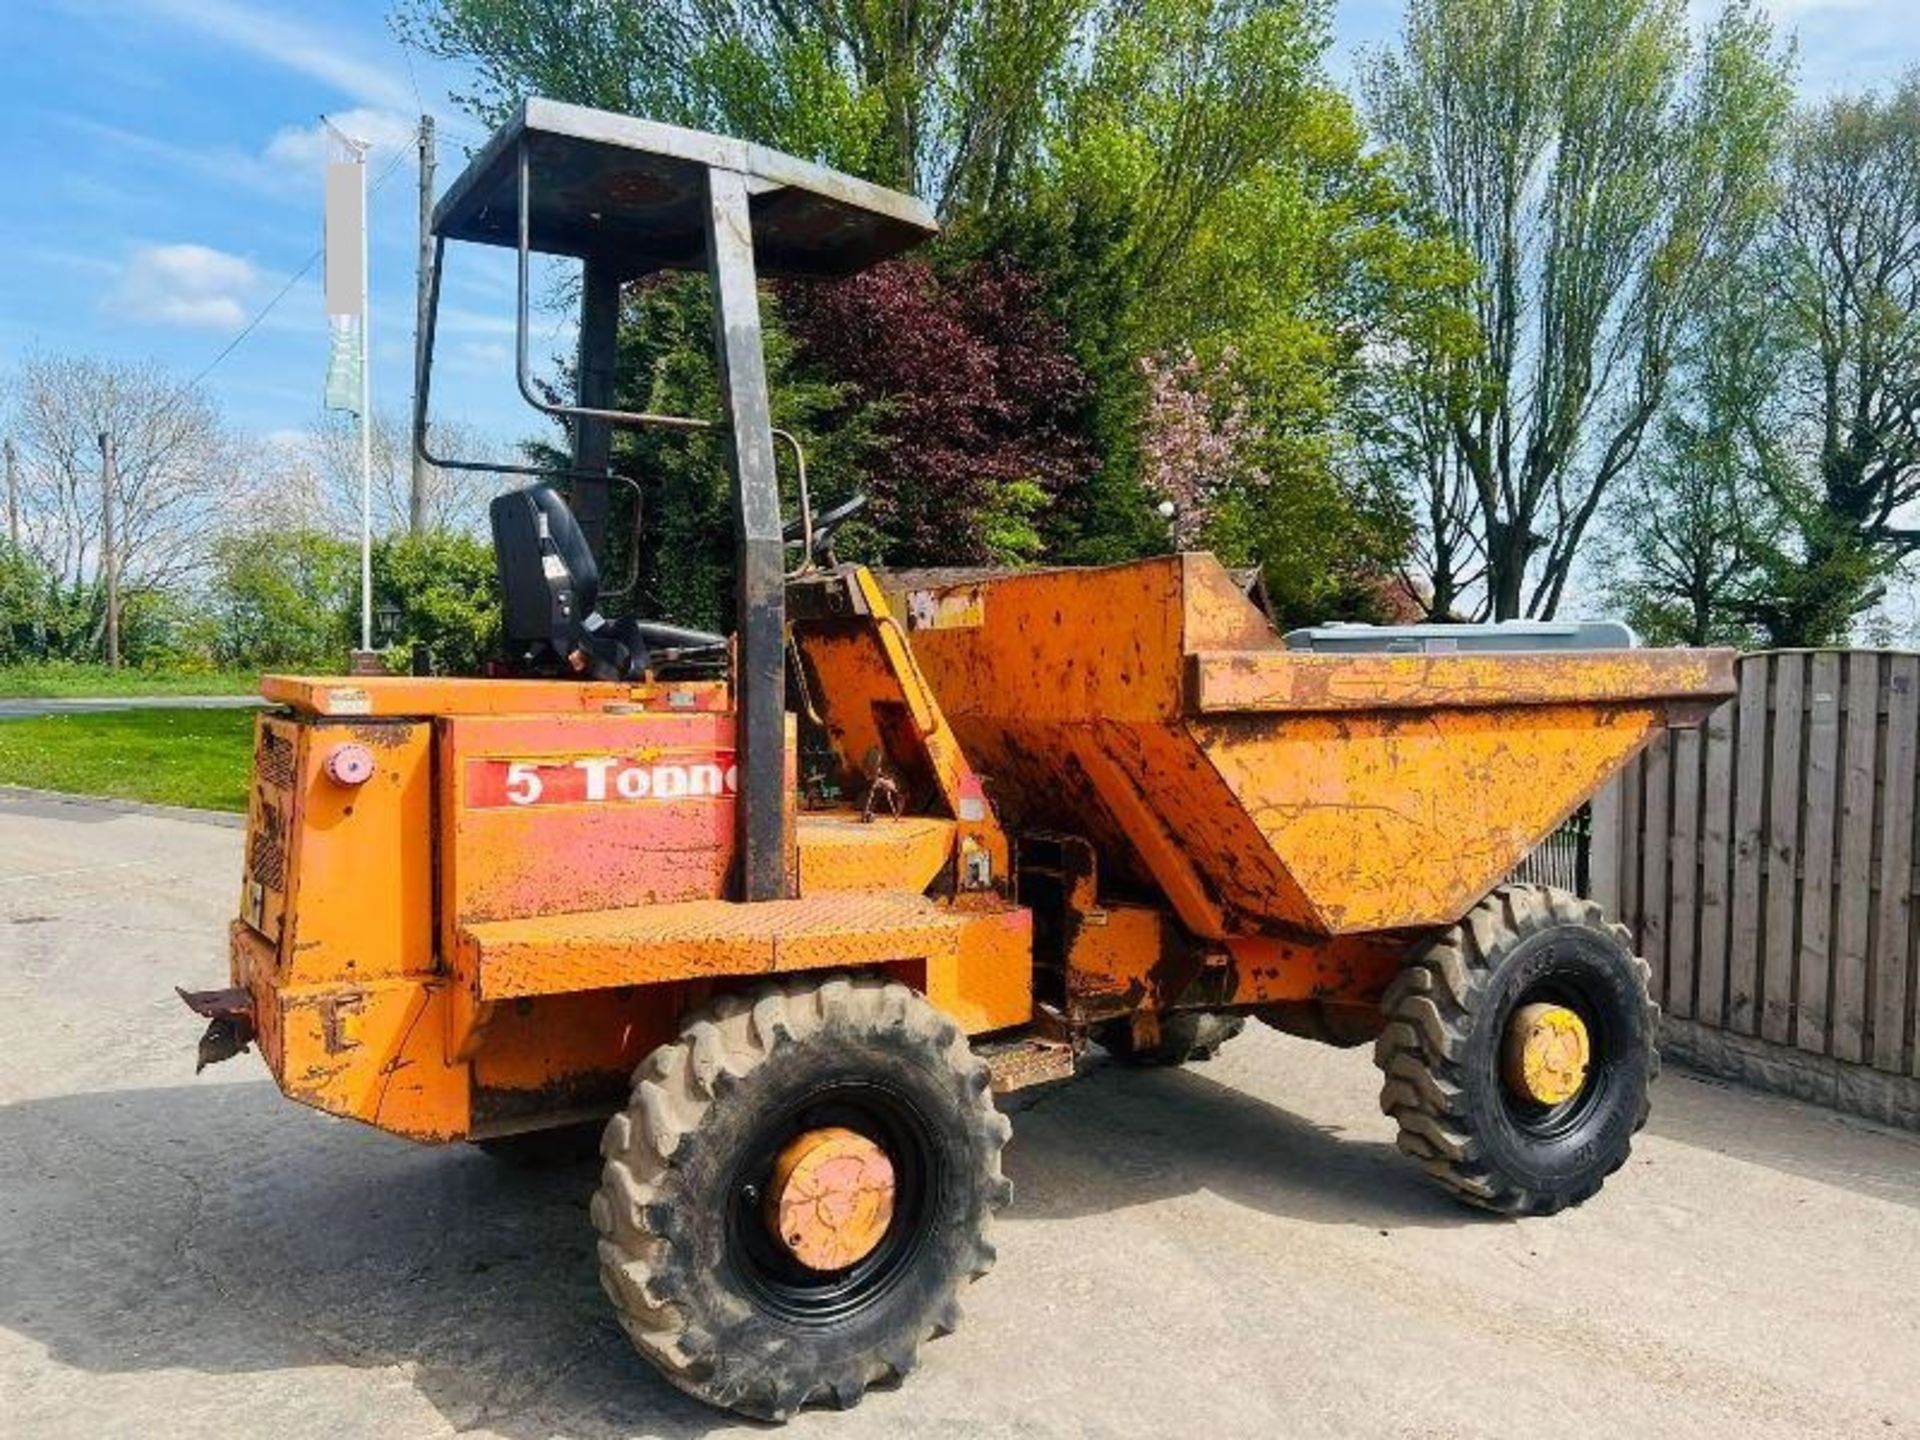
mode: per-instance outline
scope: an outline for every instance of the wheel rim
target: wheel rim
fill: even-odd
[[[811,1270],[824,1273],[846,1268],[869,1256],[881,1242],[892,1219],[896,1186],[892,1164],[884,1149],[869,1137],[839,1125],[804,1131],[784,1147],[776,1159],[765,1201],[765,1223],[794,1258]]]
[[[1518,1132],[1534,1140],[1555,1140],[1571,1134],[1602,1108],[1611,1082],[1612,1037],[1603,1009],[1574,976],[1561,975],[1539,982],[1517,997],[1502,1020],[1498,1086],[1506,1116]]]
[[[1592,1054],[1587,1026],[1576,1010],[1550,1002],[1536,1001],[1517,1008],[1509,1021],[1503,1051],[1503,1079],[1511,1092],[1524,1101],[1548,1107],[1560,1105],[1576,1097],[1585,1084]]]
[[[880,1301],[911,1268],[924,1246],[942,1173],[931,1125],[910,1098],[890,1086],[863,1079],[847,1079],[819,1085],[762,1121],[748,1141],[730,1187],[726,1234],[727,1259],[748,1294],[767,1312],[798,1326],[824,1326],[843,1322]],[[826,1178],[839,1198],[857,1201],[840,1214],[840,1225],[816,1223],[803,1228],[796,1242],[781,1219],[794,1213],[788,1202],[807,1200],[809,1184]],[[845,1169],[848,1161],[858,1162],[859,1176],[824,1177],[828,1167]],[[857,1202],[863,1188],[872,1196],[872,1204]]]

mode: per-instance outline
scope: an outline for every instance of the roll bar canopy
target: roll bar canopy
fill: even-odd
[[[431,221],[434,243],[416,361],[414,445],[421,457],[445,468],[539,475],[568,484],[582,533],[595,555],[603,555],[611,466],[611,428],[621,425],[724,432],[732,474],[736,541],[735,685],[739,776],[737,895],[748,902],[786,895],[789,824],[785,768],[785,565],[774,443],[756,285],[762,276],[839,278],[856,273],[937,234],[937,222],[922,201],[744,141],[541,99],[528,99],[476,155],[436,207]],[[519,390],[531,406],[572,426],[572,460],[565,471],[440,459],[428,450],[432,357],[445,245],[451,240],[510,247],[518,252],[516,362]],[[621,282],[666,269],[707,271],[714,299],[714,342],[724,414],[720,420],[614,409]],[[529,259],[534,252],[583,260],[576,398],[564,403],[534,379],[529,361]],[[799,475],[803,529],[809,529],[803,463]]]
[[[609,266],[623,279],[663,270],[701,270],[707,265],[705,173],[716,168],[746,177],[755,261],[761,276],[834,278],[853,274],[936,235],[939,226],[927,205],[917,199],[755,144],[689,129],[542,99],[528,99],[475,157],[434,209],[433,231],[440,238],[509,247],[516,246],[520,192],[519,146],[527,146],[531,181],[528,247],[536,253],[570,256]]]

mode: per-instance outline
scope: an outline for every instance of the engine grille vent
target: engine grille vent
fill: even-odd
[[[260,807],[254,832],[249,844],[247,872],[251,880],[271,891],[284,890],[286,858],[284,818],[278,804],[267,803]]]
[[[295,774],[294,746],[289,738],[275,729],[262,727],[255,762],[255,774],[259,781],[282,790],[293,788]]]

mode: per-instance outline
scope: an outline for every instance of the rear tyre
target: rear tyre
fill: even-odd
[[[1649,1084],[1657,1072],[1657,1007],[1648,995],[1649,966],[1634,954],[1626,927],[1607,924],[1598,905],[1547,886],[1513,885],[1495,891],[1410,961],[1383,997],[1387,1023],[1376,1043],[1375,1060],[1385,1076],[1380,1108],[1399,1123],[1398,1145],[1450,1192],[1470,1204],[1508,1215],[1550,1214],[1590,1198],[1629,1155],[1631,1138],[1647,1118]],[[1554,1035],[1539,1023],[1544,1015],[1568,1033],[1567,1062],[1557,1075],[1528,1068],[1532,1035]],[[1550,1050],[1544,1063],[1550,1073],[1559,1057]]]
[[[1105,1023],[1094,1032],[1095,1039],[1115,1060],[1134,1067],[1168,1066],[1210,1060],[1225,1043],[1241,1033],[1245,1024],[1244,1016],[1203,1012],[1182,1012],[1161,1019],[1159,1041],[1151,1047],[1137,1047],[1129,1020]]]
[[[636,1348],[673,1384],[707,1403],[763,1419],[784,1420],[809,1403],[853,1406],[870,1386],[896,1383],[916,1367],[922,1341],[959,1323],[958,1291],[993,1265],[990,1218],[1011,1195],[999,1161],[1011,1127],[993,1105],[988,1072],[955,1024],[902,984],[861,977],[771,985],[752,995],[723,996],[688,1017],[677,1040],[656,1050],[639,1069],[631,1107],[611,1120],[602,1139],[605,1171],[592,1205],[602,1282]],[[887,1207],[850,1264],[812,1269],[770,1220],[769,1198],[786,1194],[796,1150],[819,1138],[883,1152],[892,1187]]]

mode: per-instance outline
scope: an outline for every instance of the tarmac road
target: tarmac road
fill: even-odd
[[[131,696],[40,698],[0,698],[0,719],[135,709],[210,709],[255,708],[264,703],[257,695],[175,696]]]
[[[1012,1097],[1014,1203],[999,1225],[999,1268],[971,1292],[962,1330],[927,1347],[920,1373],[848,1414],[808,1413],[785,1433],[796,1437],[941,1436],[1920,1436],[1920,1138],[1668,1072],[1634,1158],[1594,1204],[1555,1219],[1502,1223],[1456,1208],[1393,1152],[1367,1053],[1327,1051],[1254,1027],[1209,1066],[1139,1074],[1103,1064],[1070,1086]],[[630,1353],[596,1286],[586,1209],[592,1169],[524,1175],[468,1149],[423,1149],[283,1102],[252,1055],[193,1077],[194,1021],[170,988],[219,984],[243,837],[230,828],[18,796],[0,798],[0,1431],[10,1436],[417,1437],[460,1431],[515,1440],[765,1431],[704,1410],[654,1378]]]

